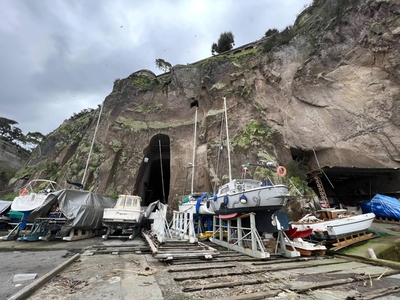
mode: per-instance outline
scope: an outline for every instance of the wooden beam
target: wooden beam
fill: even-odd
[[[281,291],[282,290],[272,290],[268,291],[258,292],[253,293],[237,295],[235,296],[231,296],[226,298],[222,298],[219,300],[250,300],[269,299],[270,297],[274,297],[278,295]]]
[[[214,266],[216,265],[202,266],[198,266],[186,268],[180,268],[172,269],[168,269],[168,272],[181,272],[192,271],[203,270],[214,269],[233,268],[237,266],[234,264],[228,264],[226,265],[220,265]]]
[[[153,253],[154,254],[158,253],[158,249],[157,248],[149,236],[143,232],[142,233],[142,234],[145,238],[149,245]]]
[[[209,278],[214,278],[228,276],[234,276],[247,275],[252,274],[263,273],[266,271],[261,269],[259,270],[249,270],[241,272],[230,272],[226,273],[210,274],[202,274],[185,276],[179,277],[175,277],[174,280],[177,281],[193,280]]]
[[[242,286],[247,285],[252,285],[265,283],[270,281],[267,279],[258,279],[256,280],[244,281],[226,282],[220,283],[216,283],[201,285],[196,285],[190,286],[183,288],[183,292],[189,292],[206,290],[211,289],[216,289],[228,287]]]

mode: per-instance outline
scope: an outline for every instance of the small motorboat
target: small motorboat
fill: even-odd
[[[103,224],[107,229],[107,233],[101,237],[105,240],[111,237],[123,238],[127,238],[132,239],[140,233],[140,225],[145,215],[145,211],[143,207],[141,207],[141,197],[133,195],[120,195],[115,206],[112,208],[105,208],[103,215]]]
[[[365,231],[372,225],[375,217],[375,213],[358,214],[354,212],[350,212],[345,209],[326,208],[318,211],[318,217],[309,214],[305,216],[297,222],[291,222],[291,226],[300,230],[312,229],[311,237],[319,240],[323,239],[328,240],[336,239]]]

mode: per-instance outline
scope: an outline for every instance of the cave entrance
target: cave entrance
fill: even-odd
[[[293,160],[297,161],[300,167],[306,172],[308,184],[320,198],[321,196],[314,176],[319,177],[328,199],[331,207],[337,207],[341,204],[347,206],[358,206],[360,201],[369,201],[378,193],[397,198],[400,197],[400,168],[387,168],[367,166],[362,167],[326,165],[327,159],[319,160],[319,157],[324,157],[326,154],[317,153],[313,151],[306,152],[295,148],[291,148],[291,152]]]
[[[317,185],[314,176],[319,176],[331,206],[337,206],[341,204],[349,206],[358,206],[360,201],[369,201],[377,194],[381,194],[397,198],[400,198],[400,170],[396,168],[371,168],[351,167],[325,166],[320,169],[324,172],[318,171],[307,173],[309,180],[309,186],[319,195]]]
[[[168,201],[170,186],[170,140],[168,135],[158,134],[151,138],[148,146],[143,150],[144,157],[138,172],[138,175],[136,180],[135,189],[136,194],[142,198],[142,205],[147,206],[152,202],[159,200],[163,203],[167,203]]]

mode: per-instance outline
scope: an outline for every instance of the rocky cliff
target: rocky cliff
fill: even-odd
[[[63,183],[66,179],[80,182],[85,174],[85,187],[110,196],[127,192],[137,192],[150,182],[153,175],[144,170],[146,162],[157,161],[150,168],[152,172],[161,174],[155,181],[163,180],[165,198],[171,198],[190,190],[188,179],[191,171],[195,107],[190,107],[191,100],[199,100],[194,188],[197,192],[211,190],[213,183],[223,181],[227,176],[226,151],[221,151],[221,137],[226,135],[222,129],[223,97],[227,99],[233,173],[239,176],[242,163],[268,161],[288,166],[293,160],[301,161],[310,171],[316,168],[314,150],[321,166],[390,167],[398,169],[400,160],[400,52],[400,0],[367,0],[363,1],[319,0],[301,13],[293,26],[278,34],[274,34],[246,46],[191,64],[174,66],[171,72],[157,76],[146,70],[135,72],[127,78],[114,82],[113,92],[105,98],[87,173],[85,167],[101,109],[74,120],[68,120],[48,136],[39,151],[35,152],[29,168],[20,171],[19,176],[30,174],[36,177],[51,177]]]

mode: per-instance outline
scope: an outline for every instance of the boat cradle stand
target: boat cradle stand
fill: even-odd
[[[271,254],[267,251],[261,238],[256,228],[256,213],[250,213],[228,219],[222,219],[218,216],[213,216],[213,236],[209,239],[211,242],[226,248],[232,250],[245,254],[252,257],[260,259],[269,258]],[[273,221],[279,231],[278,235],[279,245],[283,245],[275,247],[275,253],[271,253],[274,255],[282,255],[289,258],[295,257],[299,257],[300,253],[293,247],[294,250],[288,250],[285,246],[285,234],[276,216],[275,215]],[[250,227],[242,227],[242,218],[250,218]]]
[[[170,231],[173,237],[182,240],[187,240],[191,243],[196,243],[198,240],[195,230],[195,227],[199,228],[198,223],[196,226],[194,218],[193,212],[185,212],[173,211],[173,216],[172,223],[170,227]]]
[[[21,230],[22,224],[22,222],[19,222],[8,234],[0,238],[0,240],[6,241],[17,240],[20,236],[22,232],[26,232],[28,231],[26,228],[29,226],[31,228],[29,231],[31,232],[33,229],[33,223],[27,223],[25,229],[22,229]]]
[[[102,239],[105,240],[110,239],[108,238],[127,239],[131,240],[133,239],[141,233],[141,227],[139,223],[137,226],[132,226],[130,229],[132,230],[129,230],[130,234],[122,234],[124,233],[123,229],[121,235],[114,235],[114,229],[113,225],[109,224],[107,224],[103,222],[103,226],[107,228],[106,234],[102,235]]]

